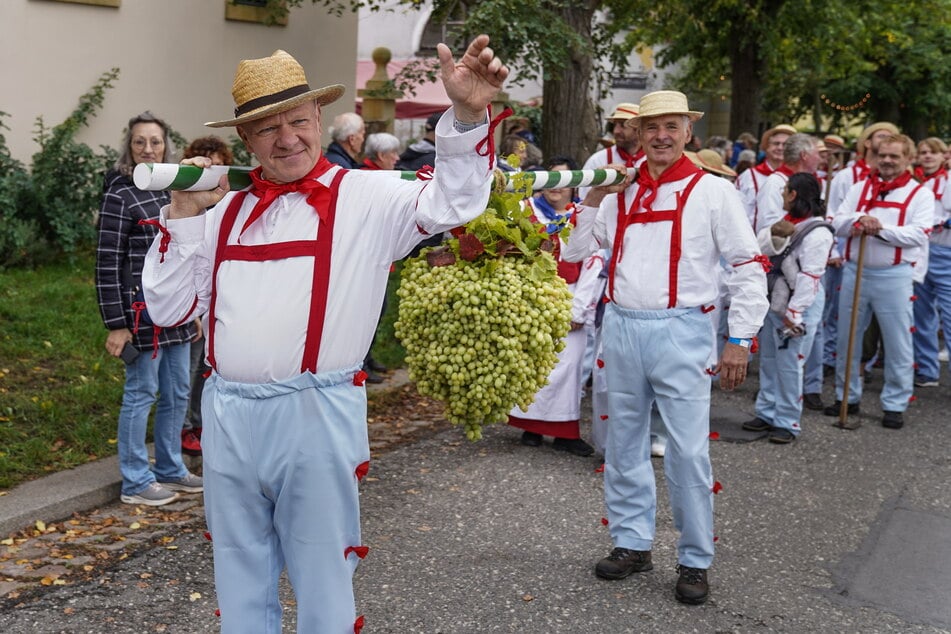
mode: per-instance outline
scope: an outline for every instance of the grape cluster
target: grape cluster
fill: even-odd
[[[398,295],[400,300],[396,333],[405,348],[409,375],[420,393],[443,401],[446,405],[446,417],[451,423],[464,425],[466,437],[473,441],[481,438],[483,424],[505,421],[515,404],[526,410],[537,391],[546,384],[569,329],[571,316],[571,294],[561,277],[533,275],[532,262],[520,257],[481,258],[472,262],[460,260],[449,266],[430,266],[424,254],[405,263]]]

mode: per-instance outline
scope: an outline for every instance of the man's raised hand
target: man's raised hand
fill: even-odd
[[[455,118],[462,123],[478,123],[485,120],[486,108],[501,89],[503,83],[509,73],[508,69],[488,46],[490,38],[485,34],[475,37],[459,60],[455,61],[449,48],[443,43],[438,44],[437,49],[441,67],[442,80],[447,94],[454,106]]]

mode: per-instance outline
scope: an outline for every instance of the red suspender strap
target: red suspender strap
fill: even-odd
[[[333,230],[340,183],[347,171],[341,168],[334,174],[330,187],[330,199],[326,216],[320,219],[318,226],[311,295],[311,305],[301,367],[301,372],[308,372],[316,373],[318,356],[325,320],[329,286],[332,249]]]
[[[899,211],[899,216],[897,222],[897,226],[903,226],[905,222],[907,211],[911,201],[924,184],[919,183],[906,198],[904,202],[900,204]],[[893,262],[896,265],[900,264],[902,256],[902,247],[895,247],[895,256]]]
[[[621,245],[628,227],[632,224],[638,224],[667,221],[671,222],[668,274],[668,308],[676,308],[677,300],[677,295],[679,263],[682,253],[682,218],[684,207],[692,190],[705,172],[695,173],[685,188],[676,194],[677,205],[675,209],[669,210],[644,212],[625,215],[623,207],[619,207],[618,222],[612,250],[611,262],[608,279],[608,295],[614,302],[614,280],[616,267],[620,259]]]
[[[247,190],[237,193],[228,206],[219,228],[218,241],[216,246],[212,276],[212,286],[207,323],[208,357],[208,364],[217,371],[216,361],[214,352],[215,330],[215,308],[216,304],[218,271],[222,261],[227,245],[228,238],[233,228],[244,200],[248,194]]]

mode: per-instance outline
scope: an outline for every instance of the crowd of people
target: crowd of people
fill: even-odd
[[[486,111],[509,72],[479,35],[457,63],[441,44],[442,81],[454,106],[427,119],[422,138],[401,152],[400,139],[385,133],[370,134],[357,113],[340,114],[330,126],[331,144],[321,149],[321,107],[341,97],[342,85],[311,89],[298,62],[285,52],[240,63],[234,81],[235,116],[207,125],[233,128],[258,162],[249,189],[231,193],[226,177],[206,192],[140,192],[128,179],[135,163],[171,161],[167,125],[147,112],[130,121],[121,159],[105,181],[96,277],[108,351],[128,364],[118,432],[123,503],[159,505],[204,489],[223,631],[280,631],[277,579],[285,566],[298,597],[298,620],[306,631],[360,631],[349,577],[368,549],[360,543],[358,484],[369,467],[363,383],[386,370],[369,355],[391,264],[480,214],[497,169],[576,169],[573,159],[555,154],[545,159],[525,128],[505,136],[497,158],[480,149],[491,130]],[[803,134],[786,124],[736,138],[712,137],[702,145],[692,127],[702,117],[678,91],[659,90],[615,107],[607,119],[610,138],[583,166],[628,168],[629,176],[617,185],[541,191],[524,202],[552,237],[558,270],[575,296],[570,334],[549,381],[527,411],[513,409],[509,423],[522,430],[520,443],[536,448],[550,435],[553,447],[580,456],[603,453],[605,503],[613,549],[594,566],[597,577],[613,581],[651,570],[656,493],[651,456],[662,457],[678,541],[675,599],[691,605],[707,601],[713,555],[713,478],[709,452],[710,393],[714,384],[731,391],[746,381],[751,353],[760,350],[756,417],[743,426],[783,445],[799,437],[803,405],[833,415],[858,412],[864,364],[884,360],[883,426],[900,428],[913,388],[938,385],[939,329],[951,327],[951,196],[946,197],[948,146],[933,137],[916,144],[890,123],[875,123],[861,132],[852,157],[842,136]],[[211,136],[190,146],[184,162],[203,167],[231,162],[227,146]],[[581,398],[586,383],[593,389],[592,445],[580,437]],[[434,166],[431,182],[394,180],[374,172]],[[205,480],[186,471],[181,452],[204,452]],[[146,421],[157,398],[154,465],[145,450]],[[837,403],[821,401],[822,380],[834,373]],[[556,237],[564,223],[575,225],[567,242]],[[855,310],[859,336],[844,324]],[[852,290],[861,276],[861,292],[854,307]]]

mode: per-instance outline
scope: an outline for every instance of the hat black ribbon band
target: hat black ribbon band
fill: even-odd
[[[240,106],[235,108],[234,112],[236,118],[260,108],[276,104],[281,102],[306,93],[310,91],[309,85],[305,83],[301,85],[295,86],[276,93],[256,98],[246,102]]]

